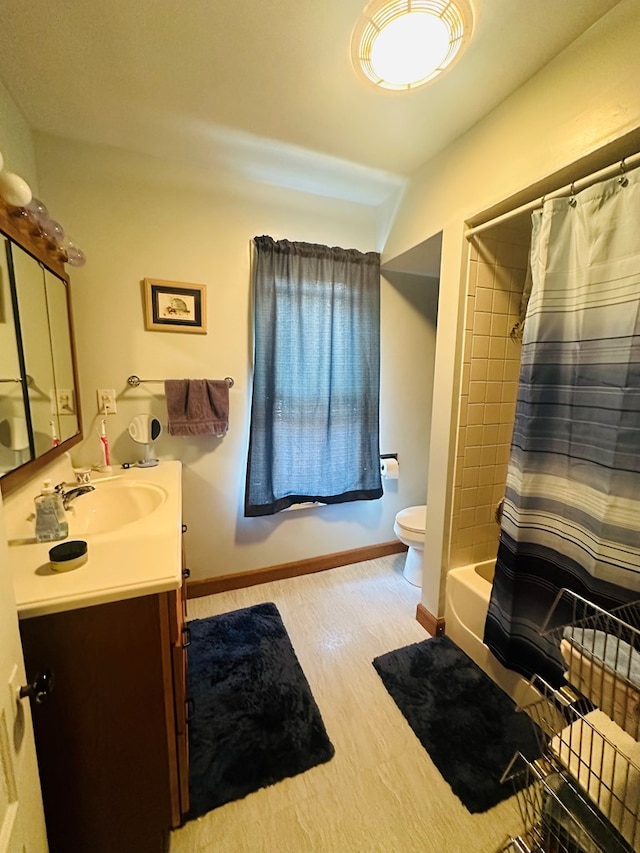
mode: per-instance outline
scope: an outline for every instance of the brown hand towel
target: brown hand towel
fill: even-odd
[[[171,435],[178,436],[212,434],[221,437],[227,432],[229,423],[229,389],[226,380],[165,380],[165,387],[168,415],[168,430]]]

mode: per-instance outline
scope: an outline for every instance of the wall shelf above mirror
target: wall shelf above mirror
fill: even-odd
[[[58,253],[41,238],[30,233],[28,227],[0,203],[0,491],[5,495],[26,481],[56,457],[82,440],[82,434],[68,277]]]

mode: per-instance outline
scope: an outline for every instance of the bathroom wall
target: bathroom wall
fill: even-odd
[[[231,186],[225,173],[209,173],[112,149],[37,134],[37,152],[43,199],[88,255],[86,267],[70,270],[86,440],[74,455],[74,461],[91,464],[99,461],[96,388],[116,389],[118,413],[108,418],[107,427],[116,463],[136,459],[140,452],[125,431],[133,415],[148,410],[166,424],[166,409],[161,382],[130,389],[125,382],[130,373],[151,379],[232,376],[230,431],[226,437],[173,438],[164,433],[154,446],[158,457],[183,460],[184,519],[189,528],[185,543],[193,578],[204,578],[250,570],[395,540],[392,523],[399,508],[425,500],[437,291],[437,281],[421,288],[397,287],[381,279],[381,451],[400,454],[401,479],[385,483],[384,499],[280,514],[271,518],[245,519],[242,514],[251,380],[250,303],[250,240],[260,234],[372,250],[376,244],[376,211],[371,208],[248,181]],[[207,285],[208,335],[198,335],[144,330],[141,282],[145,276]],[[422,382],[414,383],[418,363]]]
[[[470,239],[469,251],[463,358],[461,377],[450,551],[450,568],[493,558],[497,553],[499,527],[495,519],[495,510],[504,493],[517,396],[520,359],[520,341],[510,333],[519,319],[530,241],[530,228],[526,217],[522,228],[509,221]]]
[[[439,279],[420,274],[384,271],[381,284],[381,399],[386,401],[380,412],[381,453],[398,452],[400,479],[396,481],[382,480],[387,497],[396,495],[399,509],[415,504],[425,504],[428,478],[428,450],[432,420],[432,394],[439,288]],[[409,495],[413,496],[410,502],[403,501]]]
[[[35,146],[32,132],[26,120],[11,97],[4,84],[0,80],[0,150],[4,158],[4,169],[19,175],[29,184],[36,195],[38,186]]]
[[[635,0],[622,0],[611,11],[491,113],[424,166],[412,178],[393,221],[382,260],[396,256],[442,231],[443,239],[433,399],[434,418],[430,437],[427,529],[426,534],[430,547],[425,549],[423,603],[430,612],[444,615],[444,578],[449,568],[455,480],[458,416],[466,294],[468,245],[464,237],[466,223],[486,210],[509,209],[640,149],[640,61],[636,33],[640,31],[640,4]]]

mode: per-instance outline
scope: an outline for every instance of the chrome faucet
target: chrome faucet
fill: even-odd
[[[65,490],[65,483],[60,483],[55,488],[62,498],[64,509],[68,510],[73,501],[80,496],[95,490],[95,486],[87,484],[79,485]]]

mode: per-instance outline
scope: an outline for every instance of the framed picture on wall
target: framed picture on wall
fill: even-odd
[[[148,330],[199,333],[206,334],[206,291],[204,285],[177,282],[145,278],[144,283],[145,327]]]

